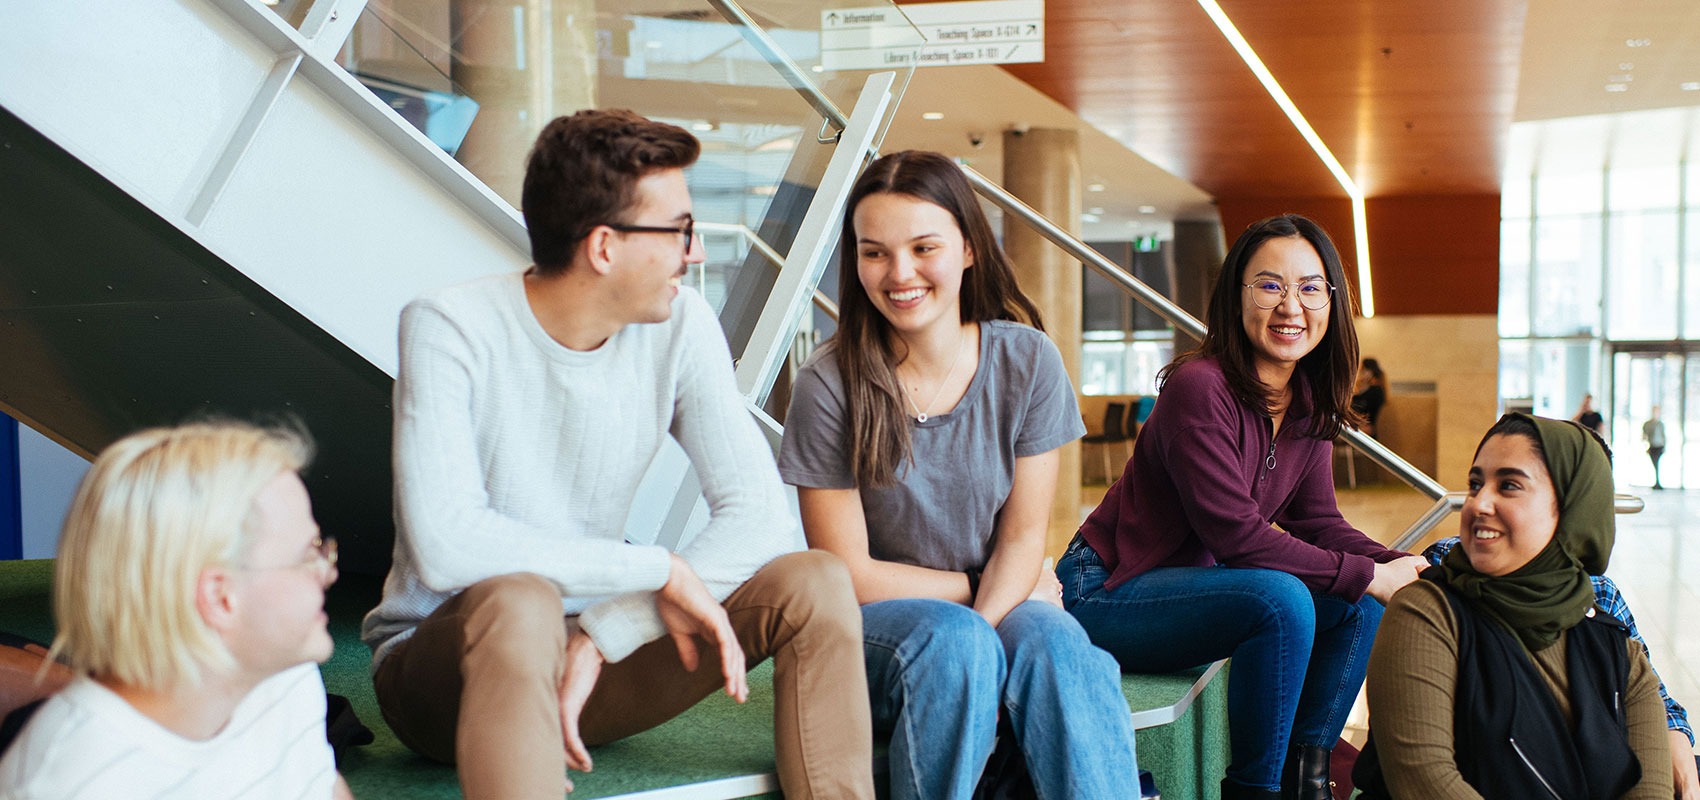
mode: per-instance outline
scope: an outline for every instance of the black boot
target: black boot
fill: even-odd
[[[1333,800],[1329,769],[1332,749],[1314,745],[1292,745],[1283,771],[1282,792],[1283,800]]]
[[[1228,778],[1224,778],[1221,784],[1221,800],[1281,800],[1282,792],[1253,787],[1238,783]]]

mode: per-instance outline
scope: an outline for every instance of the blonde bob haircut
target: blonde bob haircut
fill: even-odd
[[[300,426],[263,428],[243,423],[220,421],[144,430],[120,439],[99,455],[77,490],[64,526],[57,556],[53,601],[58,630],[51,652],[76,672],[152,690],[199,682],[203,669],[224,670],[234,666],[233,656],[197,610],[196,593],[201,574],[208,568],[240,564],[247,552],[255,497],[282,472],[299,472],[310,461],[312,444]]]

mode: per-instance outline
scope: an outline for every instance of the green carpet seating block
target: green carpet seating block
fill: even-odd
[[[1123,675],[1122,691],[1133,711],[1139,766],[1152,772],[1164,800],[1219,800],[1220,782],[1230,761],[1227,707],[1227,661],[1219,661],[1205,667],[1160,675]]]
[[[773,758],[771,662],[751,671],[749,701],[741,706],[717,692],[674,720],[652,730],[590,751],[597,767],[593,773],[573,773],[574,798],[623,798],[627,800],[704,800],[749,797],[778,797]],[[369,651],[358,638],[360,619],[379,600],[381,581],[367,576],[346,576],[331,590],[327,603],[336,651],[322,669],[328,691],[349,697],[358,717],[375,732],[376,742],[350,751],[340,768],[360,800],[435,800],[461,797],[454,769],[417,756],[400,743],[381,718],[372,689]],[[1167,800],[1214,800],[1227,757],[1225,670],[1218,664],[1205,669],[1158,676],[1124,676],[1123,689],[1135,717],[1141,766],[1153,772]],[[0,562],[0,630],[47,642],[53,635],[50,602],[52,561]],[[876,747],[876,764],[883,768],[883,745]]]
[[[44,643],[50,643],[55,631],[51,608],[52,560],[27,560],[23,561],[0,561],[0,630]]]

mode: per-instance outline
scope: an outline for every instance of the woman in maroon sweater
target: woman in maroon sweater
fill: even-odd
[[[1232,760],[1222,785],[1224,798],[1329,798],[1327,759],[1363,678],[1382,603],[1426,566],[1421,558],[1386,549],[1349,525],[1338,511],[1332,483],[1331,444],[1342,425],[1361,422],[1349,406],[1359,356],[1344,272],[1336,249],[1322,230],[1306,217],[1285,215],[1256,222],[1243,233],[1228,254],[1208,310],[1209,333],[1200,348],[1176,359],[1160,374],[1161,394],[1124,473],[1086,522],[1058,566],[1066,606],[1098,644],[1111,652],[1129,672],[1167,672],[1234,656],[1229,695]]]

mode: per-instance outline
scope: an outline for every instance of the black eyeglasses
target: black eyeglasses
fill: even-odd
[[[684,239],[683,255],[688,256],[691,250],[695,238],[694,225],[694,219],[688,217],[681,227],[648,226],[606,223],[606,227],[625,233],[650,233],[683,235]]]

